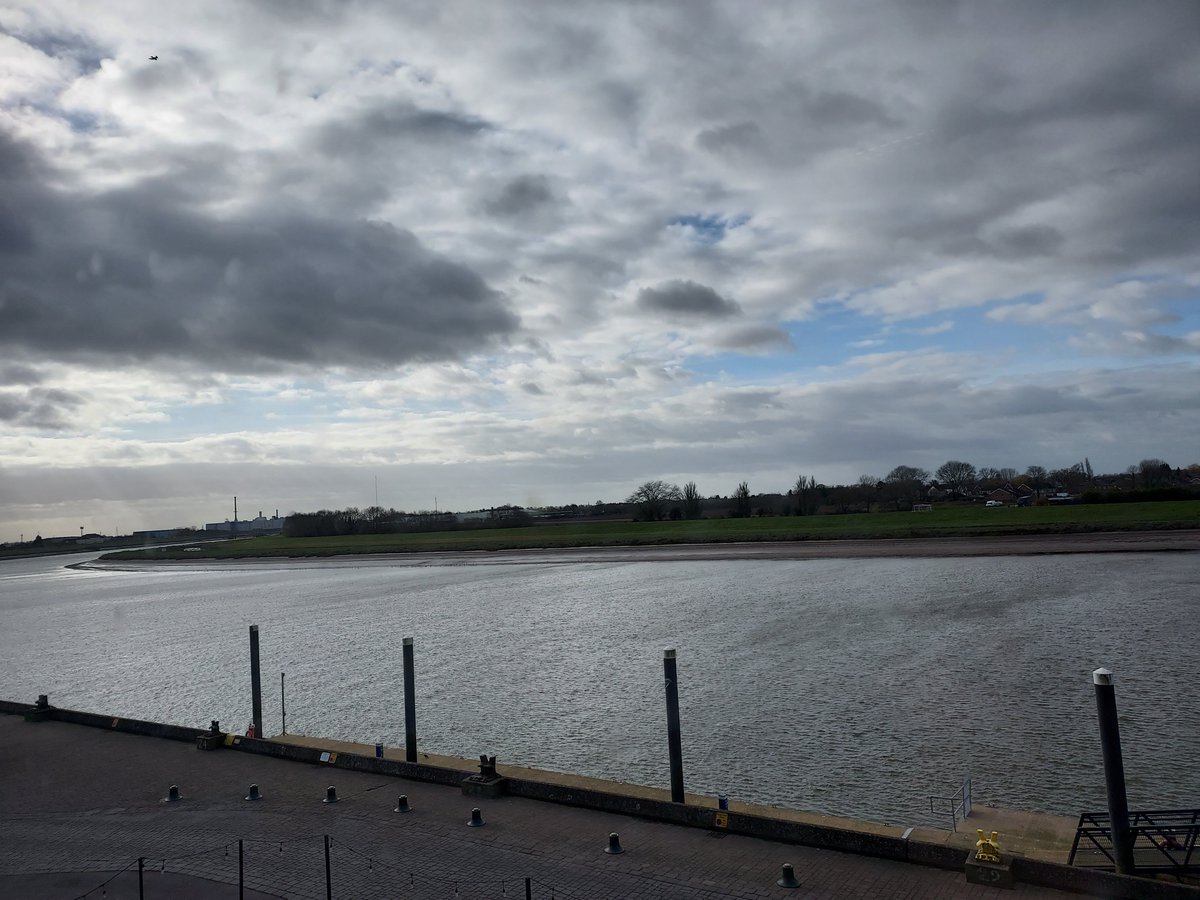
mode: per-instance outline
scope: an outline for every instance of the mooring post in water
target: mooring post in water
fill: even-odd
[[[252,691],[252,718],[255,738],[263,738],[261,681],[260,673],[259,634],[258,625],[250,625],[249,630]]]
[[[670,761],[671,795],[672,802],[681,803],[685,802],[677,676],[676,649],[665,649],[663,655],[664,674],[666,697]]]
[[[406,758],[407,762],[417,762],[417,743],[416,720],[414,654],[413,637],[405,637],[403,641],[403,659],[404,681],[405,711]]]
[[[1132,875],[1135,869],[1125,779],[1112,671],[1100,667],[1093,672],[1093,680],[1095,688],[1113,849],[1116,871],[1120,874]]]
[[[282,726],[281,730],[282,734],[286,734],[286,706],[285,683],[285,672],[281,671],[280,675],[281,695],[281,712]]]

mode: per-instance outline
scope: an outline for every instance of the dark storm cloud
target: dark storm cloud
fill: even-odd
[[[956,81],[931,86],[938,98],[921,154],[904,165],[913,192],[923,192],[924,228],[900,219],[904,237],[937,242],[949,255],[966,248],[971,237],[985,240],[974,249],[1007,258],[1060,255],[1091,265],[1126,266],[1195,251],[1194,224],[1200,211],[1200,169],[1194,163],[1193,141],[1180,138],[1200,117],[1200,70],[1194,50],[1200,37],[1200,7],[1189,3],[1156,4],[1153,16],[1122,3],[1054,5],[956,6],[956,17],[967,16],[973,30],[959,33],[954,17],[925,17],[919,4],[899,7],[936,43],[973,59],[956,70]],[[988,241],[982,233],[986,226],[1023,207],[1054,202],[1088,230],[1077,239],[1045,224],[1003,231]],[[879,215],[873,220],[887,230],[891,216]],[[926,82],[936,70],[931,66],[918,78]]]
[[[653,287],[640,290],[636,301],[640,308],[651,312],[700,318],[723,318],[739,314],[741,310],[736,302],[724,298],[710,287],[687,280],[671,280]]]
[[[20,364],[7,364],[0,367],[0,386],[19,385],[36,385],[42,383],[44,377],[32,367]]]
[[[1021,258],[1033,256],[1051,256],[1059,249],[1064,240],[1064,236],[1058,229],[1043,225],[1036,225],[1016,228],[1005,229],[997,233],[993,241],[999,255],[1011,258]]]
[[[44,167],[29,149],[0,133],[0,195],[9,198],[8,234],[0,277],[0,347],[59,358],[107,357],[114,361],[169,359],[242,372],[298,365],[374,366],[462,357],[516,330],[518,322],[501,295],[467,267],[433,253],[403,228],[264,203],[219,219],[208,213],[195,177],[149,180],[128,188],[90,195],[49,187]],[[222,182],[220,154],[213,154],[204,183],[217,192]]]
[[[697,143],[703,148],[711,152],[722,153],[738,153],[759,154],[766,150],[766,140],[759,125],[752,121],[741,121],[704,129],[696,136]]]
[[[476,117],[422,108],[408,100],[400,99],[349,112],[328,125],[315,137],[314,145],[321,151],[335,156],[347,154],[375,156],[383,148],[404,142],[415,142],[427,144],[441,144],[472,138],[489,127],[487,123]]]
[[[500,217],[519,216],[553,204],[555,197],[547,177],[539,175],[522,175],[509,181],[497,194],[484,202],[484,208],[489,214]]]
[[[724,349],[744,351],[775,349],[784,349],[792,347],[792,342],[788,333],[782,328],[766,325],[749,325],[741,328],[729,329],[717,338],[715,343]]]
[[[52,431],[64,430],[70,427],[70,414],[83,403],[83,398],[77,394],[59,389],[47,389],[35,387],[27,390],[0,390],[0,422],[8,425]]]

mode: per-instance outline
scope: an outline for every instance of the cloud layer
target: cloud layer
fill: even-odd
[[[853,5],[709,2],[585,5],[217,2],[200,7],[115,0],[102,9],[74,0],[23,1],[0,12],[0,466],[31,484],[79,484],[130,465],[164,467],[153,514],[200,519],[211,498],[170,494],[188,465],[228,465],[230,483],[250,478],[305,508],[305,467],[344,466],[335,481],[349,492],[359,470],[388,467],[398,506],[427,506],[428,481],[444,474],[451,506],[619,496],[644,477],[750,480],[758,490],[782,489],[800,469],[834,482],[904,462],[931,468],[952,457],[993,465],[1068,464],[1087,454],[1098,467],[1122,468],[1146,455],[1194,463],[1200,327],[1200,180],[1189,123],[1200,120],[1200,18],[1194,4],[897,2],[865,14]],[[69,492],[57,491],[62,518],[28,498],[7,500],[6,521],[74,521]]]

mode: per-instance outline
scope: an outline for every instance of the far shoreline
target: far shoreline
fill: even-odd
[[[1200,529],[1154,531],[1129,531],[950,537],[688,543],[478,550],[424,551],[281,556],[147,560],[95,560],[77,565],[88,568],[136,568],[166,565],[196,566],[253,565],[403,565],[407,566],[462,565],[547,564],[717,560],[760,560],[769,561],[841,559],[983,557],[1111,553],[1200,552]]]

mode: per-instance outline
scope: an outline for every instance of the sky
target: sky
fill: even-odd
[[[624,499],[643,480],[695,481],[703,495],[786,491],[801,473],[830,484],[958,459],[980,466],[1061,468],[1087,458],[1097,472],[1119,471],[1150,456],[1182,467],[1200,460],[1200,5],[1181,2],[824,2],[325,0],[9,0],[0,6],[0,538],[190,526],[241,516],[357,506],[460,510]]]

